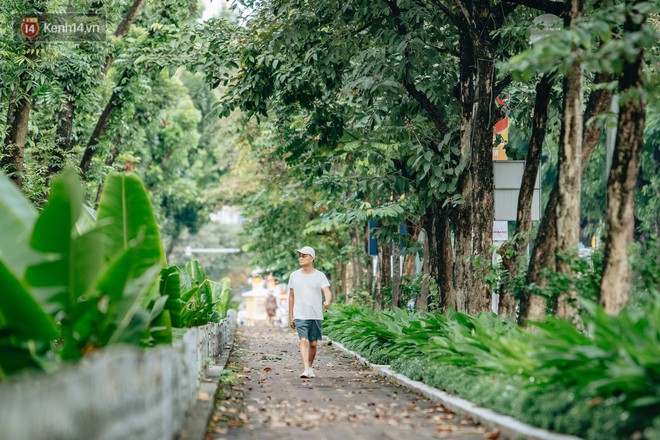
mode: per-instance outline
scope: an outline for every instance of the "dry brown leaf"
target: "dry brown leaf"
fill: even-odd
[[[494,430],[486,435],[486,438],[490,440],[495,440],[499,438],[500,434],[499,430]]]
[[[451,432],[455,431],[456,428],[454,426],[448,425],[435,425],[434,428],[436,431],[443,432]]]

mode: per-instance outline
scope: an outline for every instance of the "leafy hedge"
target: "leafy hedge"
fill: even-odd
[[[552,318],[543,323],[536,323],[533,332],[490,313],[483,313],[475,317],[460,313],[422,315],[397,309],[378,312],[354,306],[346,306],[331,312],[324,324],[330,336],[376,363],[390,363],[394,370],[502,413],[511,415],[533,425],[590,439],[625,438],[637,433],[646,438],[659,438],[660,427],[660,296],[656,295],[645,310],[629,309],[614,317],[605,314],[600,307],[586,302],[586,334],[582,333],[566,322]]]
[[[226,313],[230,300],[228,284],[211,282],[195,261],[183,268],[167,267],[158,228],[154,218],[149,197],[141,181],[133,174],[112,174],[107,178],[97,213],[83,205],[83,189],[75,172],[67,171],[53,181],[49,200],[41,212],[37,211],[6,176],[0,173],[0,299],[0,380],[27,369],[53,370],[64,360],[76,360],[90,352],[110,344],[125,343],[143,346],[173,342],[173,327],[187,327],[217,321]]]

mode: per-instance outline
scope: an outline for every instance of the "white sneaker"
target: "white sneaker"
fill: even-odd
[[[311,367],[307,372],[308,377],[311,378],[315,378],[316,376],[314,371]]]
[[[300,378],[308,378],[310,377],[309,372],[310,371],[306,370],[300,375]]]

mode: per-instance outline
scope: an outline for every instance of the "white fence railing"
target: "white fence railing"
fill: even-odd
[[[207,366],[214,363],[231,341],[236,323],[236,313],[231,310],[229,316],[221,322],[187,330],[182,341],[172,346],[161,346],[142,350],[132,346],[111,346],[62,369],[51,375],[41,374],[25,374],[0,385],[0,440],[59,440],[172,439],[181,428],[188,412],[196,401],[196,391]]]

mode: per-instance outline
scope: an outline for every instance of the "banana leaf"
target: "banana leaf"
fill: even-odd
[[[42,258],[29,247],[29,238],[37,217],[37,211],[24,196],[12,181],[0,171],[0,219],[0,258],[17,277],[22,278],[27,267]]]

